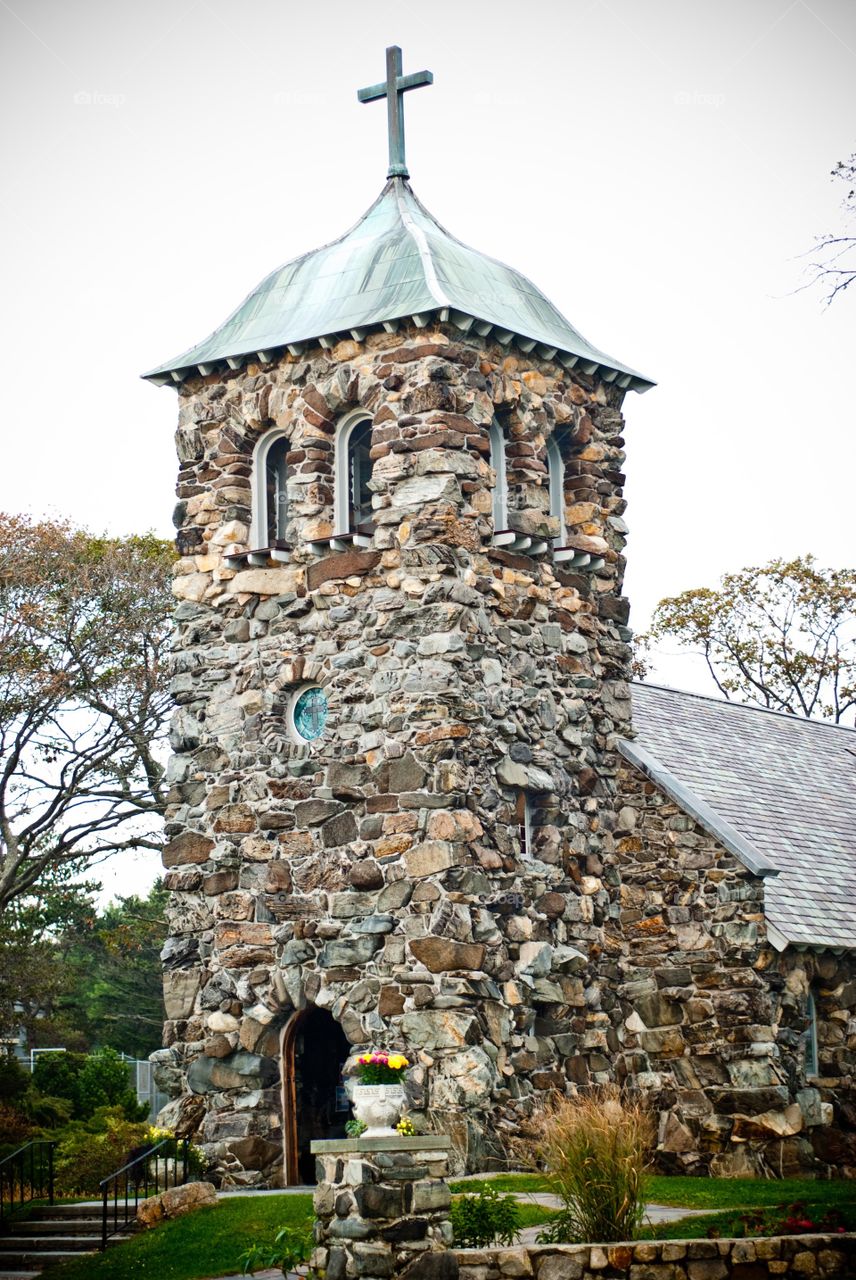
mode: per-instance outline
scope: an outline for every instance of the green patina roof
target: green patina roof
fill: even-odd
[[[292,261],[270,274],[220,327],[200,344],[143,376],[157,383],[178,381],[201,368],[205,374],[224,361],[237,368],[247,358],[259,355],[266,360],[285,347],[296,353],[315,340],[327,345],[350,333],[360,339],[370,328],[411,319],[423,326],[438,318],[498,339],[560,360],[567,368],[575,366],[641,392],[654,384],[647,378],[590,345],[531,282],[516,271],[462,244],[441,227],[416,197],[405,178],[393,178],[361,220],[341,238]]]

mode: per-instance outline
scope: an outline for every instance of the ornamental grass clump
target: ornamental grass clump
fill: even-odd
[[[654,1139],[653,1120],[643,1103],[626,1095],[617,1086],[604,1086],[573,1097],[556,1096],[532,1120],[526,1145],[538,1166],[545,1171],[551,1190],[562,1199],[562,1210],[539,1237],[547,1242],[594,1243],[634,1240],[644,1215],[643,1177]]]

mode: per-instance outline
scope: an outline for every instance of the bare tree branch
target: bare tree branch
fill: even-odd
[[[811,255],[807,268],[808,279],[796,292],[819,286],[823,290],[827,307],[837,297],[848,289],[856,279],[856,151],[847,160],[838,162],[831,174],[833,178],[846,184],[847,192],[842,202],[845,223],[853,227],[852,233],[828,233],[818,237],[815,244],[805,257]]]

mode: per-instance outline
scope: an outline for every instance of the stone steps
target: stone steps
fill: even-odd
[[[7,1267],[13,1270],[27,1269],[33,1274],[39,1274],[44,1268],[63,1262],[75,1260],[95,1250],[91,1249],[57,1250],[47,1250],[24,1248],[15,1249],[3,1247],[0,1251],[0,1276],[5,1275]]]
[[[77,1204],[45,1206],[36,1209],[25,1219],[11,1223],[9,1233],[0,1236],[0,1280],[27,1280],[40,1275],[45,1268],[95,1252],[99,1249],[101,1241],[101,1205],[90,1203]]]
[[[13,1224],[13,1235],[18,1236],[85,1236],[97,1234],[100,1240],[101,1219],[80,1218],[66,1218],[22,1221]],[[4,1238],[0,1237],[0,1245]]]

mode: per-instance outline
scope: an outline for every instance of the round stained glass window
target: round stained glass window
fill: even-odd
[[[294,701],[292,716],[294,729],[299,737],[306,741],[313,741],[321,735],[325,727],[328,715],[328,703],[326,695],[320,687],[314,687],[303,690]]]

